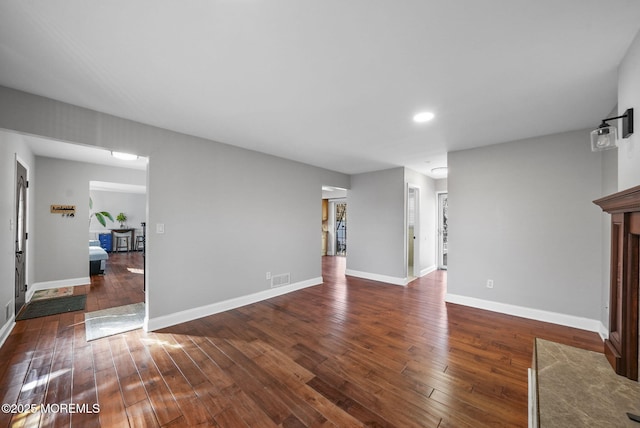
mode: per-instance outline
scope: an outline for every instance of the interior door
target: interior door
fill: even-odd
[[[16,232],[15,255],[15,314],[17,315],[24,305],[27,286],[26,281],[26,241],[27,237],[26,224],[27,196],[27,174],[26,169],[21,163],[17,161],[16,190],[16,215],[15,228]]]

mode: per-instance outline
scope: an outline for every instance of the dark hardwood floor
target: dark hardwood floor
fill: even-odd
[[[309,426],[440,427],[527,426],[527,370],[531,362],[533,339],[538,337],[601,352],[602,344],[598,334],[445,303],[446,272],[437,271],[415,281],[406,288],[343,276],[345,258],[323,257],[324,284],[156,332],[135,331],[86,343],[82,312],[19,321],[0,352],[0,393],[3,403],[18,404],[74,403],[90,407],[99,403],[99,413],[84,412],[0,414],[0,426],[60,426],[91,427],[134,426],[305,427]],[[88,293],[87,311],[143,301],[139,254],[111,256],[108,276],[94,278],[90,286],[76,287],[76,293]]]

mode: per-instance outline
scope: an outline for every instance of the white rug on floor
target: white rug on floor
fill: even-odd
[[[142,328],[144,322],[145,308],[145,303],[138,303],[85,313],[85,320],[86,340],[89,341],[137,329]]]
[[[35,291],[31,299],[31,301],[41,300],[46,299],[62,297],[73,295],[73,287],[63,287],[59,288],[54,288]]]

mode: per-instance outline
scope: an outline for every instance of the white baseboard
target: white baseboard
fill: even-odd
[[[599,333],[602,337],[601,331],[602,327],[601,321],[559,313],[496,302],[470,297],[446,293],[445,302],[457,304],[525,318],[566,326]]]
[[[421,270],[420,273],[420,277],[422,277],[438,269],[436,265],[431,265],[433,266],[430,266]]]
[[[274,288],[249,295],[236,298],[174,313],[153,318],[149,318],[145,317],[144,327],[145,331],[152,331],[168,327],[193,320],[258,302],[282,295],[308,287],[318,285],[323,283],[322,276],[308,280],[280,287]]]
[[[599,334],[603,341],[603,342],[609,338],[609,331],[607,327],[606,328],[602,322],[600,322],[600,325]]]
[[[353,270],[351,269],[345,269],[345,275],[350,276],[382,282],[395,285],[406,286],[409,282],[408,278],[402,278],[372,273]]]
[[[0,347],[2,347],[9,336],[12,330],[15,326],[16,325],[15,320],[15,315],[10,318],[0,330]]]
[[[41,282],[36,283],[32,284],[29,288],[25,297],[27,302],[29,302],[36,291],[54,288],[66,287],[84,285],[90,284],[90,277],[82,277],[80,278],[75,278],[60,280]]]

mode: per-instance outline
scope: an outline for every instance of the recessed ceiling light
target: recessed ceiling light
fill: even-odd
[[[128,161],[136,160],[138,159],[138,155],[120,152],[118,152],[112,151],[111,154],[113,157],[122,160],[130,160]]]
[[[429,112],[421,112],[419,113],[418,113],[413,116],[413,120],[418,123],[422,123],[427,122],[433,119],[435,116],[433,113]]]

